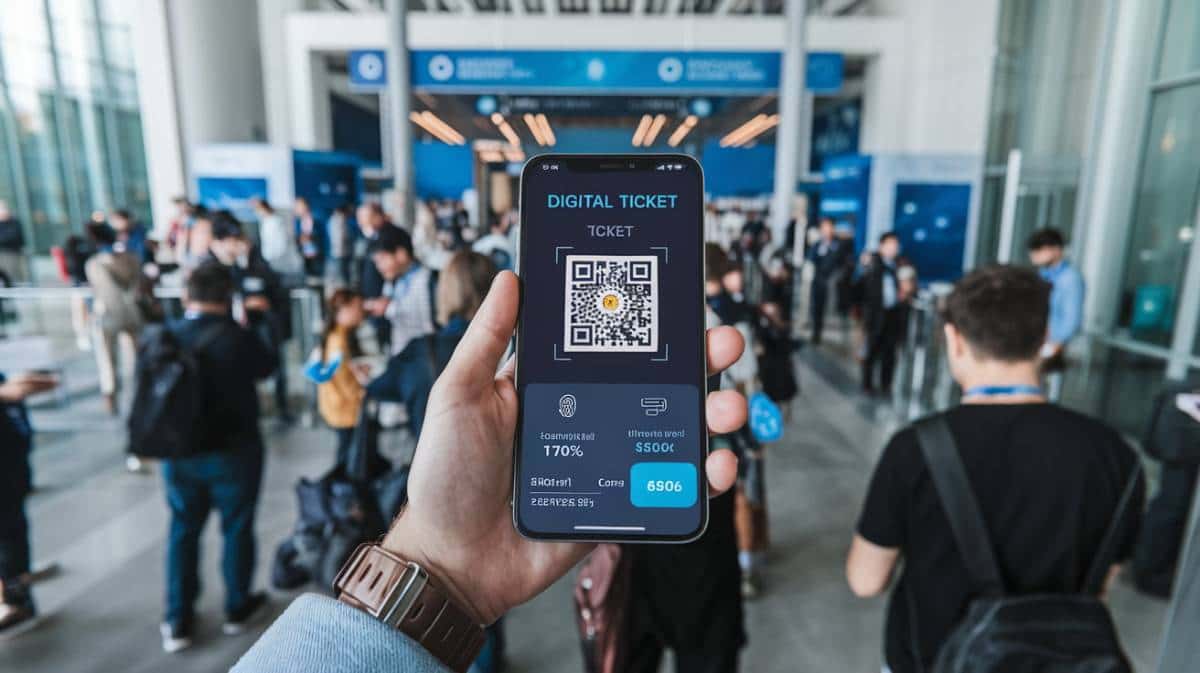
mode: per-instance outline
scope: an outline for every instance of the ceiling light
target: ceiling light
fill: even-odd
[[[545,146],[547,143],[536,119],[531,113],[524,113],[523,118],[526,125],[534,137],[539,146]]]
[[[644,147],[648,147],[652,146],[657,137],[667,120],[666,116],[663,114],[658,114],[654,119],[642,143]]]
[[[724,136],[720,142],[720,147],[736,147],[741,146],[779,123],[779,114],[768,115],[759,114]]]
[[[512,146],[520,146],[521,142],[520,138],[501,114],[497,112],[491,115],[492,122],[497,126],[501,133]]]
[[[536,118],[546,140],[548,145],[553,146],[556,144],[556,137],[551,127],[545,114],[539,113]]]
[[[694,127],[697,123],[698,119],[696,115],[688,115],[675,130],[668,139],[669,146],[674,147],[678,146],[686,136]]]
[[[632,139],[632,143],[635,147],[640,146],[652,122],[652,117],[646,113],[642,117],[636,129]]]
[[[465,138],[451,127],[443,122],[429,111],[418,113],[414,111],[410,113],[409,117],[411,121],[421,127],[431,135],[445,143],[453,145],[460,145],[465,144]]]

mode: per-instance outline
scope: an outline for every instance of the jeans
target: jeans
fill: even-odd
[[[220,514],[223,539],[222,572],[226,590],[224,609],[228,615],[243,607],[250,596],[250,588],[255,562],[254,522],[263,469],[263,452],[261,447],[245,447],[223,453],[204,454],[188,458],[163,461],[162,469],[171,516],[166,564],[167,590],[165,620],[173,625],[192,618],[194,604],[200,592],[199,564],[201,535],[210,510],[215,508]]]
[[[336,465],[345,465],[353,440],[355,431],[355,427],[348,428],[335,428],[336,442],[337,449],[336,458]]]

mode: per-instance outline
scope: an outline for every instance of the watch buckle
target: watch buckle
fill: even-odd
[[[400,581],[396,583],[385,597],[380,608],[378,619],[395,629],[407,617],[429,580],[429,575],[421,566],[414,562],[409,561]]]

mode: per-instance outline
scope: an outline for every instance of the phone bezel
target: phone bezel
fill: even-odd
[[[700,519],[698,527],[694,531],[677,535],[633,535],[626,533],[565,533],[538,531],[527,528],[521,520],[518,500],[521,496],[521,442],[524,410],[519,406],[512,451],[513,461],[513,482],[510,503],[514,528],[525,538],[547,541],[645,543],[680,544],[695,541],[707,531],[710,515],[706,466],[709,442],[706,414],[707,380],[706,326],[704,320],[704,270],[703,257],[704,235],[703,224],[704,210],[702,202],[697,210],[695,229],[700,257],[700,272],[696,282],[696,296],[701,308],[699,325],[700,361],[698,365],[699,415],[703,445],[698,463]],[[522,168],[518,198],[520,233],[516,268],[521,288],[514,353],[519,355],[524,323],[523,316],[524,282],[522,274],[528,233],[525,221],[526,174],[548,161],[569,163],[573,172],[612,171],[640,172],[653,169],[654,165],[665,161],[686,163],[690,168],[685,173],[695,177],[701,201],[704,197],[704,176],[701,164],[689,155],[670,153],[644,154],[547,154],[531,156]],[[520,405],[521,375],[520,358],[516,357],[514,382]]]

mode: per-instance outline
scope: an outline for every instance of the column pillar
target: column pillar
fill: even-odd
[[[408,118],[410,111],[410,71],[407,38],[407,22],[406,0],[388,0],[387,92],[389,103],[386,107],[391,119],[391,147],[392,171],[397,202],[397,210],[394,214],[401,225],[411,228],[413,211],[412,194],[412,125]]]
[[[771,204],[770,225],[775,242],[782,240],[791,216],[793,195],[795,190],[801,139],[810,133],[810,129],[803,128],[802,106],[805,92],[806,48],[805,26],[807,10],[807,0],[792,0],[787,3],[785,47],[781,64],[781,81],[779,101],[780,122],[777,128],[775,162],[774,192]]]

